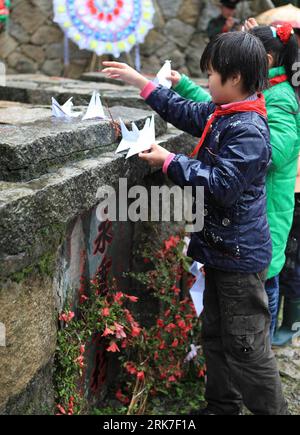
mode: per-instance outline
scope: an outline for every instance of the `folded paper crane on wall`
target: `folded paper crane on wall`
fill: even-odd
[[[131,157],[144,151],[150,150],[154,142],[155,144],[155,120],[153,115],[152,117],[147,119],[144,128],[140,131],[134,122],[132,125],[132,131],[129,131],[122,120],[120,118],[120,123],[122,134],[122,139],[116,151],[116,154],[121,153],[127,152],[126,159]]]
[[[91,119],[106,119],[106,117],[101,100],[100,95],[97,91],[94,91],[88,107],[86,112],[82,119],[83,121]],[[64,105],[60,105],[55,98],[52,98],[52,116],[62,119],[69,119],[78,117],[83,114],[80,112],[73,112],[73,107],[72,96]]]
[[[66,118],[70,118],[79,116],[79,112],[77,114],[73,112],[73,104],[72,100],[73,98],[72,96],[64,105],[60,105],[55,98],[52,98],[52,116],[63,119]]]
[[[149,30],[153,28],[153,20],[155,11],[152,0],[54,0],[54,21],[58,23],[69,39],[70,39],[82,49],[86,49],[94,52],[98,55],[109,54],[119,57],[122,52],[130,52],[133,47],[144,42],[146,36]]]
[[[106,117],[101,100],[100,95],[98,92],[94,91],[90,102],[86,113],[83,118],[83,120],[94,119],[106,119]]]

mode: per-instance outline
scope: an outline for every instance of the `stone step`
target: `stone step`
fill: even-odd
[[[120,87],[119,85],[106,82],[98,83],[55,77],[50,77],[42,75],[22,74],[18,75],[6,75],[6,86],[0,86],[0,100],[14,101],[28,104],[47,105],[51,104],[51,97],[55,97],[61,105],[65,103],[69,98],[73,97],[73,101],[76,106],[86,105],[90,101],[93,91],[96,90],[100,92],[104,104],[109,106],[122,105],[129,107],[142,108],[147,108],[146,104],[143,99],[139,96],[139,92],[134,88],[129,86],[124,86]]]
[[[112,79],[108,78],[101,73],[97,72],[86,72],[85,74],[84,72],[80,78],[80,80],[84,81],[100,83],[107,83],[116,85],[121,86],[125,86],[125,84],[122,80],[116,79]]]
[[[1,157],[0,164],[0,181],[27,181],[46,173],[55,165],[62,165],[69,161],[85,158],[95,153],[100,154],[109,148],[116,143],[116,132],[112,125],[110,115],[106,109],[108,120],[103,121],[97,120],[81,121],[82,116],[68,121],[51,117],[51,107],[39,107],[8,102],[0,102],[0,153]],[[111,115],[114,120],[118,120],[121,116],[128,126],[134,121],[139,128],[143,127],[147,117],[151,116],[153,112],[118,106],[110,108]],[[159,116],[155,114],[157,138],[167,131],[167,125]]]
[[[0,182],[0,278],[10,275],[36,263],[42,256],[51,251],[55,245],[59,244],[60,238],[65,232],[65,226],[81,214],[91,209],[97,205],[96,193],[101,186],[108,185],[117,189],[119,184],[119,178],[126,178],[129,187],[141,181],[146,176],[158,170],[151,168],[137,157],[127,160],[113,152],[106,152],[101,155],[68,164],[35,180],[17,183],[5,182]],[[160,138],[160,143],[172,152],[190,153],[197,142],[196,139],[175,129],[171,130]]]

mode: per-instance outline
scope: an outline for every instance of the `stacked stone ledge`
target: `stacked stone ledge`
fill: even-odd
[[[87,279],[92,279],[101,258],[93,255],[93,241],[96,237],[98,224],[95,211],[98,203],[96,194],[99,187],[109,185],[118,189],[119,179],[126,178],[129,187],[138,184],[150,186],[153,182],[162,185],[167,181],[160,171],[150,169],[147,164],[134,157],[126,161],[124,157],[114,154],[118,141],[108,113],[108,120],[72,121],[62,121],[51,117],[50,101],[53,96],[63,103],[68,97],[74,96],[74,104],[87,104],[94,89],[98,89],[110,108],[111,115],[116,121],[121,116],[129,127],[134,120],[141,129],[146,119],[153,114],[144,104],[135,90],[107,83],[58,81],[44,77],[8,77],[7,87],[0,89],[0,302],[0,322],[5,323],[7,334],[7,347],[0,347],[0,357],[2,372],[0,379],[0,414],[53,413],[54,397],[52,382],[53,360],[55,351],[58,313],[68,300],[75,301],[80,285],[81,261],[82,252],[87,252],[85,263]],[[134,262],[132,247],[144,230],[129,222],[121,224],[116,222],[114,226],[114,240],[109,252],[120,269],[131,270]],[[170,127],[155,115],[157,140],[172,152],[190,152],[195,144],[195,139]],[[131,107],[126,107],[128,98]]]

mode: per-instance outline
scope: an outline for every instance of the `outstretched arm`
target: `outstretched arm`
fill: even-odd
[[[196,137],[200,137],[205,127],[208,117],[214,110],[215,106],[211,103],[196,103],[185,99],[179,96],[176,92],[160,86],[156,88],[156,86],[132,68],[125,64],[116,62],[103,62],[106,67],[103,71],[108,77],[122,80],[136,87],[142,91],[142,95],[150,106],[154,110],[166,121],[171,123],[176,127]]]
[[[201,137],[209,116],[213,113],[215,106],[213,103],[197,103],[179,96],[176,92],[167,88],[160,86],[156,87],[151,83],[149,83],[141,94],[145,99],[146,103],[166,121],[172,124],[177,128],[190,134],[196,137]]]

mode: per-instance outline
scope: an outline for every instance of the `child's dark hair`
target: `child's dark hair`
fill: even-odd
[[[262,91],[267,87],[268,81],[268,61],[266,51],[261,41],[251,34],[243,32],[232,32],[219,35],[208,44],[202,56],[200,65],[203,72],[205,72],[212,68],[220,74],[222,79],[223,84],[231,77],[235,74],[241,74],[243,85],[245,92],[253,93]]]
[[[292,78],[294,73],[293,68],[294,63],[297,61],[298,53],[298,45],[296,36],[292,33],[287,43],[282,42],[279,36],[275,37],[271,27],[269,26],[260,26],[252,29],[250,33],[254,35],[259,38],[262,42],[268,54],[271,54],[274,60],[274,67],[284,66],[290,83],[293,87],[293,82]]]

